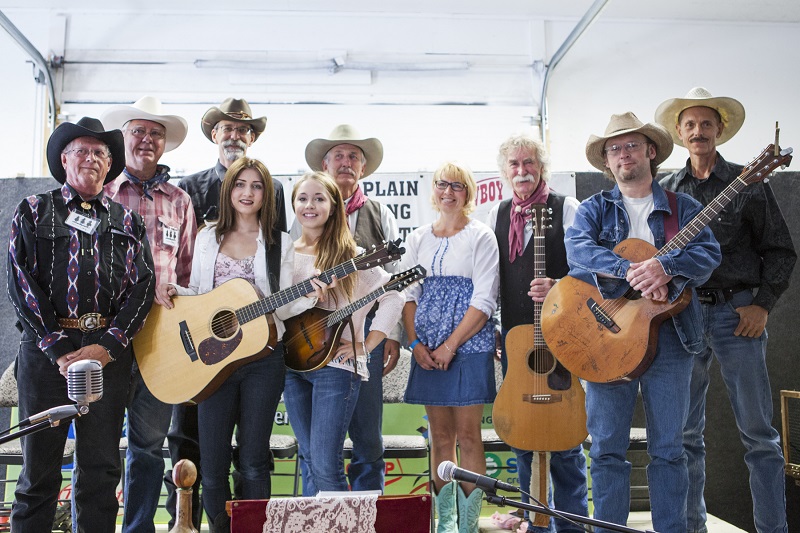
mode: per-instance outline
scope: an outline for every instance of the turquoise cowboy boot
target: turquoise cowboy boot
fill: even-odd
[[[458,488],[458,533],[479,533],[479,522],[484,492],[480,489],[476,488],[471,492],[469,496],[465,495],[460,485]]]
[[[453,481],[446,484],[441,490],[439,494],[435,494],[435,507],[438,520],[436,533],[458,533],[458,527],[457,499],[456,489],[457,483]]]

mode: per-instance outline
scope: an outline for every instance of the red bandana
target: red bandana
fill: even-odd
[[[531,196],[524,200],[519,199],[515,193],[512,198],[512,207],[510,213],[509,244],[509,260],[512,264],[517,257],[522,255],[524,248],[524,227],[528,216],[525,212],[532,204],[545,204],[549,195],[549,188],[546,182],[540,179],[540,182],[537,188]]]

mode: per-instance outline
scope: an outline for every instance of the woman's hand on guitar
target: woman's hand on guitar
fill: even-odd
[[[173,296],[177,296],[177,290],[172,284],[166,283],[162,283],[157,286],[155,293],[155,301],[167,309],[171,309],[174,307],[171,300]]]
[[[426,370],[434,370],[439,369],[436,361],[432,358],[431,353],[427,346],[420,342],[416,344],[412,350],[412,354],[419,366]]]
[[[337,287],[337,276],[332,276],[331,282],[327,284],[318,278],[317,277],[311,278],[310,282],[314,288],[314,292],[306,296],[312,297],[312,295],[317,297],[319,303],[323,303],[326,302],[328,291]],[[315,273],[315,276],[321,273],[318,269]]]
[[[674,277],[666,274],[663,267],[659,261],[653,257],[643,262],[637,263],[631,263],[630,267],[626,275],[626,279],[634,290],[640,291],[644,298],[661,301],[666,301],[668,294],[667,283]]]
[[[341,341],[337,349],[335,354],[334,359],[342,358],[341,361],[342,362],[352,359],[355,359],[355,354],[353,348],[353,342],[349,341]],[[357,342],[356,345],[362,344]]]

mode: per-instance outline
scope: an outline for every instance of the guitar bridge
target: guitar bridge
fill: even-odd
[[[587,304],[588,307],[595,317],[596,321],[613,333],[617,333],[621,330],[619,327],[613,320],[602,308],[593,298],[589,298]]]
[[[522,397],[523,402],[535,404],[548,404],[557,403],[562,401],[562,394],[523,394]]]
[[[181,321],[179,324],[180,330],[180,337],[183,344],[184,349],[192,362],[196,361],[198,357],[192,338],[185,321]]]

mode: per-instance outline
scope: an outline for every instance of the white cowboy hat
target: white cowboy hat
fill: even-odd
[[[334,128],[327,139],[315,139],[308,143],[305,152],[305,156],[307,163],[312,170],[321,171],[323,159],[330,149],[340,144],[349,144],[359,147],[362,151],[366,159],[366,163],[362,177],[363,178],[375,172],[381,163],[383,156],[383,145],[377,138],[363,138],[352,125],[342,124]]]
[[[664,127],[658,124],[651,123],[643,124],[631,111],[621,114],[613,114],[603,136],[591,135],[586,146],[586,156],[591,165],[602,171],[606,170],[604,151],[605,142],[610,138],[630,133],[641,133],[656,145],[656,151],[655,164],[658,165],[668,158],[673,149],[673,143],[671,137]]]
[[[162,103],[156,98],[152,96],[144,96],[131,105],[116,105],[106,110],[100,118],[106,128],[122,129],[125,124],[131,120],[147,120],[161,124],[166,130],[166,138],[165,153],[178,147],[184,140],[188,132],[188,124],[183,118],[176,115],[163,114]]]
[[[689,91],[685,97],[669,99],[661,103],[655,113],[655,120],[666,128],[670,134],[675,144],[685,146],[677,135],[676,126],[678,124],[680,115],[685,109],[699,106],[712,108],[719,113],[724,127],[720,137],[716,140],[716,144],[720,145],[731,139],[739,130],[743,124],[745,117],[745,111],[743,105],[738,101],[729,97],[713,97],[709,91],[701,87],[695,87]]]

